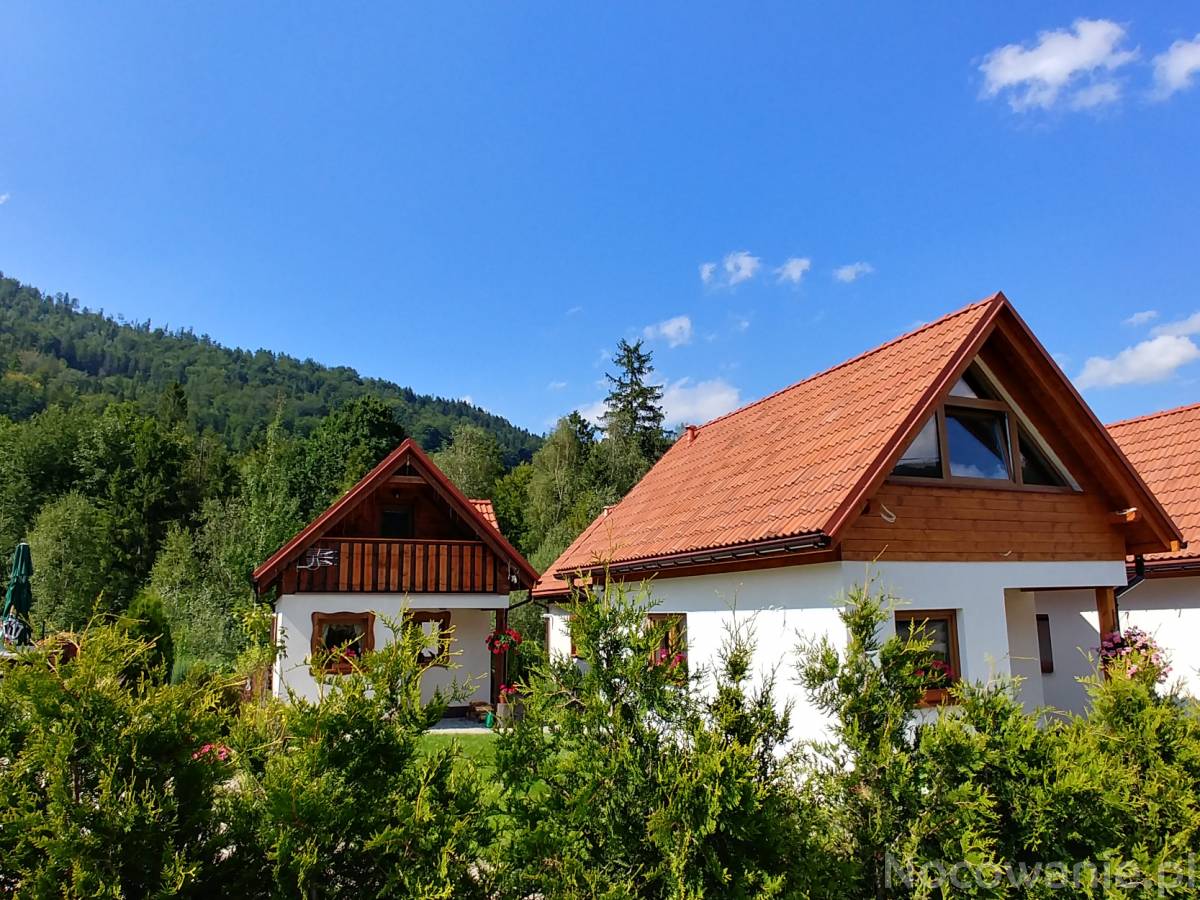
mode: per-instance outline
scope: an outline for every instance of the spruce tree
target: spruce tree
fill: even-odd
[[[622,339],[619,343],[613,362],[618,368],[618,375],[606,374],[610,387],[606,402],[607,410],[603,419],[607,437],[618,440],[631,439],[650,465],[657,460],[665,448],[665,438],[663,430],[664,412],[662,407],[663,387],[651,381],[653,375],[652,352],[643,349],[643,342],[639,340],[632,344]]]

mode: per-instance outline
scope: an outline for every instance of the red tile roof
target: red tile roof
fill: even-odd
[[[499,525],[491,499],[469,499],[469,502],[483,518],[494,528],[499,532]]]
[[[806,535],[829,534],[845,523],[847,505],[856,490],[872,480],[879,457],[903,434],[907,436],[928,414],[921,401],[941,388],[956,365],[974,353],[987,327],[1007,301],[999,294],[946,316],[864,354],[685,433],[617,506],[590,525],[549,569],[559,575],[596,565],[598,561],[620,563]]]
[[[1181,530],[1190,546],[1173,553],[1149,554],[1145,557],[1150,568],[1169,566],[1173,562],[1200,559],[1200,403],[1108,425],[1108,430]]]

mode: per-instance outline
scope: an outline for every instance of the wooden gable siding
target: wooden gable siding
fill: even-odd
[[[330,531],[330,535],[349,537],[379,537],[383,511],[390,508],[411,507],[413,516],[413,537],[420,539],[447,539],[474,540],[475,536],[467,524],[452,517],[450,509],[429,485],[423,484],[401,483],[386,483],[373,492],[351,511]]]
[[[1125,540],[1119,526],[1110,524],[1110,509],[1103,500],[1087,493],[959,487],[886,482],[861,516],[850,526],[840,545],[843,560],[938,561],[1069,561],[1124,560]],[[887,522],[888,513],[894,514],[895,522]]]

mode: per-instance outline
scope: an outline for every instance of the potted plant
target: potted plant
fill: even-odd
[[[494,655],[501,655],[519,646],[522,642],[522,637],[518,631],[510,627],[496,629],[485,638],[485,643],[489,651]]]
[[[1103,636],[1099,650],[1101,666],[1106,673],[1120,672],[1131,678],[1142,679],[1151,684],[1162,684],[1172,671],[1168,658],[1153,636],[1138,627],[1130,627],[1121,632],[1113,632]]]

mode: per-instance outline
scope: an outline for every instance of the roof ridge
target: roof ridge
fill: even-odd
[[[911,338],[927,330],[940,325],[980,307],[996,302],[1004,295],[999,291],[986,298],[969,304],[909,331],[828,368],[815,373],[740,407],[713,419],[697,427],[703,429],[739,414],[798,387],[831,374],[838,370],[859,362],[900,342]]]
[[[1175,407],[1125,419],[1106,424],[1105,428],[1109,430],[1137,423],[1168,416],[1200,408],[1200,402],[1196,402]]]

